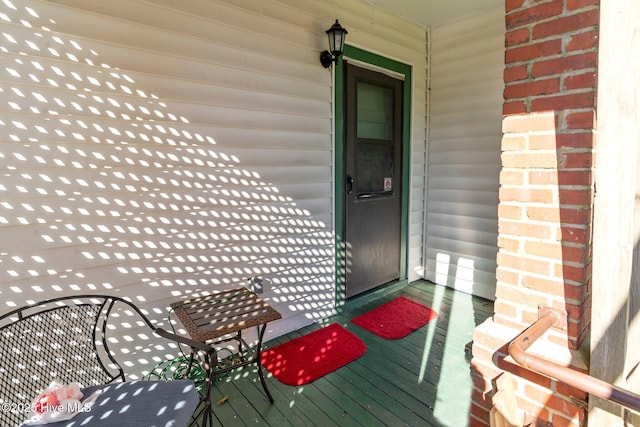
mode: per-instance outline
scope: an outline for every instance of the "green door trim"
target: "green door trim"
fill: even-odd
[[[401,203],[402,207],[401,222],[400,282],[405,282],[409,279],[407,273],[408,265],[408,231],[410,180],[410,139],[412,79],[412,66],[348,45],[344,46],[344,56],[355,60],[398,73],[404,76],[403,97],[403,115],[402,188]],[[344,154],[344,66],[342,55],[335,64],[334,108],[335,126],[335,173],[334,177],[335,187],[335,207],[336,289],[336,305],[343,305],[345,301],[344,264],[344,208],[343,204],[344,192]]]

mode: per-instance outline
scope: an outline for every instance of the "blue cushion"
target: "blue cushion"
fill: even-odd
[[[199,403],[199,396],[192,381],[188,380],[178,380],[174,381],[133,381],[88,387],[82,390],[85,399],[95,391],[101,389],[101,393],[91,408],[86,412],[79,413],[70,420],[44,424],[48,427],[182,427],[187,425]]]

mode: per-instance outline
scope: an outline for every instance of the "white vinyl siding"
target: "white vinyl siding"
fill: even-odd
[[[337,1],[112,0],[100,2],[80,0],[13,0],[0,3],[0,263],[0,313],[30,301],[80,293],[111,293],[130,298],[163,324],[171,302],[183,297],[248,284],[247,278],[259,275],[270,280],[263,295],[285,318],[269,326],[268,339],[330,315],[335,308],[332,71],[321,67],[318,54],[327,47],[325,31],[338,16],[353,44],[414,66],[413,143],[419,166],[415,171],[412,196],[410,274],[422,263],[422,207],[425,134],[426,51],[425,30],[355,0]]]
[[[504,58],[504,8],[496,8],[488,12],[444,25],[431,31],[431,65],[430,124],[428,153],[426,251],[425,279],[494,300],[497,246],[498,216],[497,211],[499,186],[502,102]]]

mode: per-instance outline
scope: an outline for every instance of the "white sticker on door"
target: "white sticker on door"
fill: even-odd
[[[385,178],[384,179],[384,191],[391,191],[392,189],[392,179],[391,177],[387,177]]]

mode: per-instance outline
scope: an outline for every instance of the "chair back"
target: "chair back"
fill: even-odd
[[[139,309],[127,301],[117,297],[100,295],[85,295],[52,299],[16,309],[0,317],[0,402],[3,406],[0,425],[18,425],[27,418],[31,400],[54,380],[63,384],[77,382],[83,387],[110,383],[117,379],[125,381],[124,372],[109,350],[107,336],[109,317],[116,302],[122,302],[138,313],[149,326],[153,327]]]

